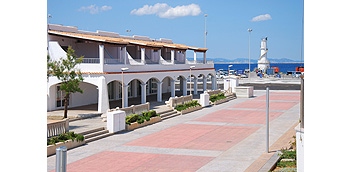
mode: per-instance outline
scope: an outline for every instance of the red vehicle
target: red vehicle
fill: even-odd
[[[275,69],[275,73],[278,73],[279,71],[279,67],[272,67],[270,68]]]
[[[304,72],[304,67],[296,67],[296,71]]]

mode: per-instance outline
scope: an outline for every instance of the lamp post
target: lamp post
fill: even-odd
[[[207,22],[206,18],[207,20],[207,14],[203,15],[205,16],[205,49],[206,47],[207,33],[207,28],[206,27],[207,25],[206,20]]]
[[[128,34],[128,36],[130,36],[129,33],[132,31],[130,30],[126,30],[126,31]]]
[[[229,65],[228,68],[228,75],[229,81],[230,93],[232,93],[231,82],[229,70],[231,66],[232,67],[234,65]]]
[[[122,108],[126,107],[125,106],[125,101],[124,103],[125,98],[124,91],[124,83],[123,72],[128,70],[130,68],[121,68],[122,76]]]
[[[194,66],[190,66],[190,96],[191,94],[191,89],[192,91],[191,86],[191,81],[192,83],[191,78],[191,69],[196,67]]]
[[[248,29],[249,33],[249,81],[250,79],[250,41],[251,39],[250,40],[251,36],[250,38],[252,29]]]

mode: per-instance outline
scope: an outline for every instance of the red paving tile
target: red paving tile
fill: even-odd
[[[274,94],[270,94],[269,96],[269,100],[274,100],[289,101],[300,101],[300,95],[286,95]],[[266,95],[265,95],[263,96],[262,96],[254,98],[254,99],[261,100],[266,100]]]
[[[240,110],[223,109],[206,115],[202,117],[198,118],[192,121],[218,122],[229,123],[233,123],[254,124],[265,124],[266,122],[266,112],[264,111],[241,110]],[[274,120],[277,117],[284,113],[282,112],[275,112],[271,111],[270,113],[269,111],[269,117],[270,121]]]
[[[175,126],[141,138],[125,144],[125,145],[136,146],[154,147],[173,148],[189,149],[206,150],[216,150],[223,151],[228,149],[236,144],[251,134],[259,128],[257,127],[249,127],[227,126],[202,125],[194,124],[181,124],[176,126]]]
[[[272,92],[269,94],[280,94],[293,95],[300,95],[300,92]]]
[[[245,102],[234,105],[229,108],[238,108],[255,109],[266,109],[266,101],[245,101]],[[270,101],[269,104],[269,110],[287,110],[291,108],[295,105],[299,103],[297,102],[276,102]]]
[[[195,171],[214,159],[213,157],[190,156],[182,155],[169,155],[159,154],[139,153],[125,152],[107,151],[102,152],[72,163],[67,165],[67,172],[95,172],[99,171],[110,172],[125,172],[129,171],[136,172],[142,172],[173,171],[178,172]]]

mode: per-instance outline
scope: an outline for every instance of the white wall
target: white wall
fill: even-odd
[[[170,81],[171,80],[167,77],[168,78],[165,78],[161,81],[163,82],[162,87],[162,93],[172,92],[171,91],[171,85],[169,85]]]
[[[86,83],[82,82],[81,84],[80,82],[79,89],[80,87],[83,91],[83,94],[79,93],[75,93],[71,95],[71,103],[70,107],[80,106],[85,105],[94,104],[98,103],[98,91],[97,87],[91,84]]]

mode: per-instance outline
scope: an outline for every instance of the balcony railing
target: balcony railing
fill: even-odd
[[[100,59],[98,58],[83,58],[82,64],[83,63],[100,63]]]
[[[191,60],[186,60],[186,62],[178,61],[175,58],[174,64],[203,64],[203,61],[201,60],[195,60],[197,61]],[[100,63],[100,59],[98,58],[83,58],[82,64],[83,63],[94,64],[98,64]],[[119,59],[106,59],[105,57],[104,62],[104,64],[124,64],[124,62]],[[159,64],[159,61],[154,61],[147,59],[145,60],[146,64]],[[215,63],[211,60],[206,61],[206,64],[213,64]],[[139,63],[141,63],[141,59],[132,59],[136,62]],[[162,60],[165,62],[169,64],[171,63],[171,60]],[[127,64],[129,64],[128,61]]]

